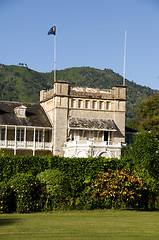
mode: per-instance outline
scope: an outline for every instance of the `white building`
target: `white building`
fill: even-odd
[[[117,86],[111,89],[107,90],[79,87],[69,87],[68,82],[54,82],[54,88],[48,91],[44,90],[40,91],[40,103],[53,126],[53,154],[68,157],[86,157],[90,156],[95,157],[101,156],[108,157],[120,157],[122,148],[125,141],[125,120],[126,98],[126,86]]]
[[[0,148],[4,150],[7,153],[21,155],[44,155],[49,154],[58,155],[66,157],[95,157],[102,156],[110,158],[115,157],[119,158],[121,154],[122,148],[125,141],[125,122],[126,88],[123,86],[116,86],[111,89],[107,90],[79,87],[70,87],[67,82],[56,82],[53,89],[47,91],[45,90],[41,90],[40,95],[40,103],[36,104],[29,103],[9,102],[0,102]]]

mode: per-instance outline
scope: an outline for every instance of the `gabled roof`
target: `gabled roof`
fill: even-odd
[[[50,122],[43,109],[38,102],[37,104],[31,103],[24,103],[14,102],[0,101],[0,125],[9,125],[26,126],[45,127],[52,127]],[[26,117],[18,117],[15,112],[14,109],[20,106],[25,106],[26,108]]]
[[[103,130],[116,131],[116,129],[114,121],[109,119],[93,119],[89,120],[91,119],[81,118],[73,118],[73,117],[69,119],[69,128],[72,129],[78,129],[95,130]]]

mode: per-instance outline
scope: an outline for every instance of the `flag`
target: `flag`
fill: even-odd
[[[52,35],[50,34],[56,35],[56,26],[54,26],[48,31],[48,35]]]

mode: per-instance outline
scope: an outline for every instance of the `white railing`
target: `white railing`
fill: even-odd
[[[5,140],[1,140],[0,143],[1,146],[5,146]]]
[[[91,146],[94,147],[109,147],[107,146],[121,147],[122,142],[121,144],[121,142],[116,143],[111,141],[101,141],[85,140],[81,140],[77,141],[73,141],[67,142],[64,143],[64,147],[84,147],[82,146],[88,147],[86,146],[91,147]]]
[[[32,148],[39,149],[50,149],[52,146],[52,142],[42,142],[26,141],[20,141],[8,140],[4,141],[6,140],[0,140],[0,148],[8,147],[9,149],[9,147],[14,148],[12,147],[20,148],[24,148],[28,149]]]

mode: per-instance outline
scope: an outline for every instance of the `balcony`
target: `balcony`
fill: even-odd
[[[85,140],[80,140],[76,141],[73,141],[65,142],[64,145],[65,148],[76,147],[90,147],[97,148],[95,147],[100,148],[108,147],[112,148],[117,147],[122,147],[122,143],[120,142],[116,143],[111,141],[101,141]]]
[[[64,153],[64,157],[80,157],[84,158],[91,157],[100,157],[100,156],[108,158],[120,158],[121,152],[121,151],[123,144],[120,142],[114,143],[116,142],[108,141],[102,141],[84,140],[81,140],[77,141],[73,141],[65,142],[63,148]]]
[[[0,140],[0,148],[9,148],[24,149],[22,148],[26,149],[30,149],[45,150],[52,150],[52,142],[41,142],[27,141],[23,141],[7,140]]]

